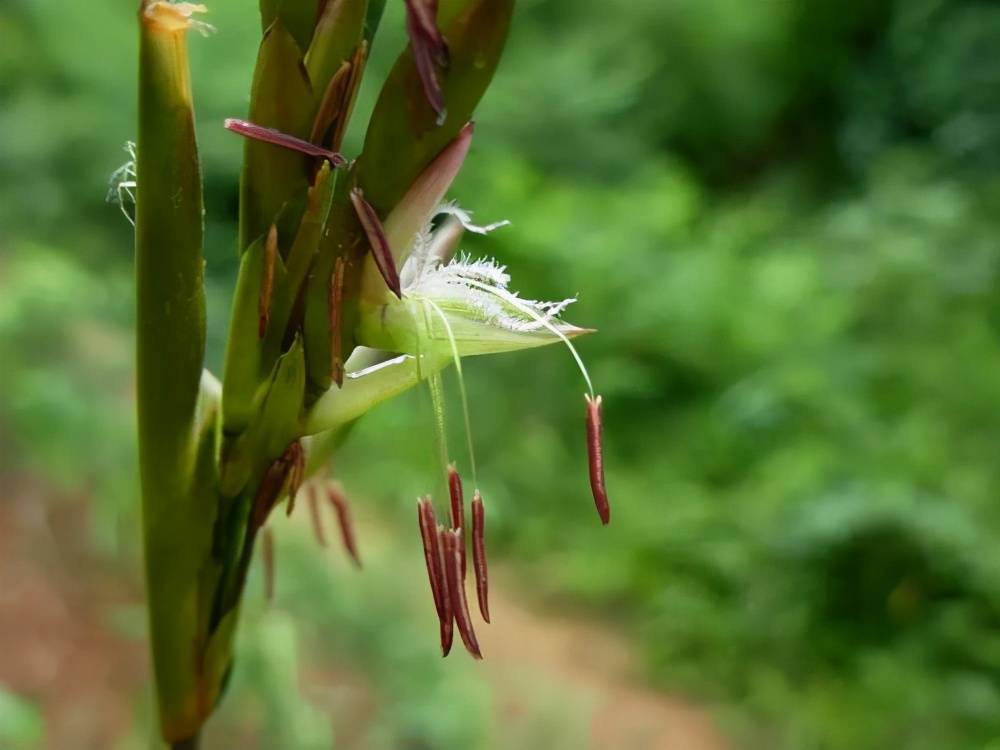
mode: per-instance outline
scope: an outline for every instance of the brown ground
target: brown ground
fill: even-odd
[[[85,504],[82,500],[47,503],[37,483],[22,481],[7,482],[0,506],[0,684],[39,705],[45,719],[47,747],[55,750],[108,750],[132,725],[137,696],[147,687],[146,655],[140,643],[121,636],[107,621],[108,613],[123,605],[137,609],[141,594],[135,578],[107,568],[86,553],[83,541],[86,519]],[[516,747],[517,717],[527,711],[533,690],[544,687],[545,695],[560,695],[561,709],[588,717],[589,726],[580,727],[582,740],[595,750],[725,750],[726,745],[703,711],[683,700],[654,691],[640,683],[628,644],[598,625],[572,618],[540,613],[505,594],[504,588],[495,586],[490,601],[496,624],[479,630],[486,659],[484,672],[497,698],[496,731],[510,737],[502,746]],[[360,688],[356,719],[378,711]],[[348,748],[354,743],[342,726],[341,741]]]

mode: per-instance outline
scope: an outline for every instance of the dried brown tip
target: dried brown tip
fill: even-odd
[[[304,457],[301,451],[301,446],[297,441],[289,445],[285,452],[268,467],[255,495],[250,520],[250,530],[255,531],[262,527],[274,506],[278,501],[282,490],[287,484],[297,490],[297,483],[301,478],[301,470],[304,466]],[[297,470],[300,477],[294,476]]]
[[[263,566],[264,590],[265,598],[268,603],[272,602],[274,597],[275,561],[274,543],[273,534],[269,526],[263,529],[261,550]]]
[[[363,40],[357,48],[351,61],[350,78],[346,86],[345,97],[338,116],[333,128],[330,140],[331,146],[334,150],[339,150],[343,141],[344,135],[350,121],[365,68],[367,58],[368,46],[367,41]]]
[[[461,479],[453,463],[448,468],[448,480],[450,499],[450,514],[452,530],[459,530],[462,534],[460,547],[463,577],[464,581],[467,571],[466,548],[464,533],[465,524],[464,507],[464,494]]]
[[[315,144],[322,143],[325,135],[330,128],[341,115],[343,111],[351,77],[351,62],[345,60],[331,78],[324,93],[311,130],[309,141]]]
[[[249,139],[256,140],[298,152],[308,156],[325,158],[335,167],[343,166],[346,162],[345,158],[340,154],[307,141],[275,129],[266,127],[235,118],[229,118],[224,121],[225,128]]]
[[[478,488],[474,493],[472,504],[472,533],[473,561],[476,583],[477,597],[480,611],[485,622],[490,623],[488,599],[488,578],[487,561],[485,547],[485,513],[483,501]]]
[[[263,260],[263,265],[259,297],[259,313],[258,336],[263,340],[270,317],[271,304],[273,292],[274,270],[278,247],[278,234],[276,225],[272,224],[268,232],[264,247]]]
[[[444,549],[445,571],[449,598],[451,602],[453,614],[459,633],[467,651],[476,659],[482,659],[482,654],[474,630],[468,608],[462,576],[462,565],[460,549],[461,541],[461,531],[443,530],[441,534]]]
[[[339,386],[343,384],[344,368],[342,349],[341,322],[342,318],[345,265],[344,257],[338,257],[335,262],[334,270],[330,277],[328,293],[329,298],[328,303],[329,328],[331,339],[331,378]]]
[[[307,495],[312,525],[316,539],[320,546],[326,547],[326,542],[325,533],[322,521],[317,485],[311,482],[307,487]]]
[[[350,197],[360,223],[365,232],[376,264],[387,286],[397,297],[401,298],[401,285],[393,256],[382,224],[373,207],[364,199],[362,191],[358,188],[353,188]]]
[[[602,399],[599,395],[593,398],[586,394],[587,414],[587,440],[590,481],[596,508],[603,524],[607,525],[610,520],[610,507],[605,482],[603,462],[602,435]]]
[[[328,497],[336,513],[342,544],[357,568],[361,568],[362,566],[356,543],[352,519],[346,496],[337,484],[331,484],[328,488]]]
[[[437,69],[448,64],[448,51],[446,43],[437,26],[436,20],[438,0],[406,0],[407,14],[406,26],[419,78],[427,101],[437,116],[437,124],[442,125],[447,115]]]

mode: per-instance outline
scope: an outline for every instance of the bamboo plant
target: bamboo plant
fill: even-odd
[[[455,629],[469,653],[480,656],[465,591],[468,545],[481,615],[489,619],[483,500],[477,487],[472,496],[470,534],[461,480],[444,440],[443,369],[454,367],[460,379],[462,357],[505,352],[560,342],[569,347],[587,382],[586,421],[591,487],[603,523],[610,519],[601,458],[601,403],[570,340],[585,331],[560,319],[571,300],[538,303],[517,296],[502,265],[455,254],[464,231],[484,233],[496,228],[475,226],[466,212],[443,200],[468,152],[473,133],[470,117],[497,69],[515,0],[406,0],[407,44],[385,81],[368,125],[361,153],[347,159],[340,148],[386,0],[260,0],[262,33],[247,114],[224,125],[245,138],[237,242],[239,265],[221,379],[206,371],[202,188],[186,47],[189,31],[204,28],[199,4],[143,0],[139,10],[139,130],[134,165],[137,308],[137,412],[150,638],[162,737],[173,748],[196,748],[201,728],[221,699],[233,662],[233,644],[247,572],[257,546],[270,561],[269,524],[279,504],[290,510],[302,486],[312,489],[353,422],[376,405],[419,383],[428,384],[435,407],[450,502],[446,522],[439,525],[430,497],[418,499],[417,517],[443,653],[448,654]],[[345,543],[357,558],[346,498],[336,487],[330,490]]]

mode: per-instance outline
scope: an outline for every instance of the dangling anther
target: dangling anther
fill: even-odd
[[[273,534],[269,527],[265,527],[263,530],[261,550],[262,556],[265,600],[269,603],[273,601],[274,593],[274,576],[275,558]]]
[[[315,481],[308,484],[306,488],[311,520],[316,539],[320,546],[326,547],[326,539],[322,520],[317,487]]]
[[[342,544],[356,567],[361,568],[362,566],[356,543],[352,519],[346,496],[337,483],[333,483],[328,486],[328,498],[336,513]]]
[[[460,550],[461,538],[461,531],[443,530],[442,535],[448,592],[456,625],[466,650],[476,659],[482,659],[481,651],[476,638],[468,608],[462,577],[462,566]]]
[[[456,530],[461,534],[460,546],[463,580],[465,579],[467,568],[465,534],[464,497],[461,479],[453,463],[448,465],[448,480],[450,499],[450,507],[451,529]]]
[[[605,483],[603,463],[602,436],[602,399],[600,395],[593,399],[589,394],[585,396],[587,408],[587,440],[590,481],[596,508],[603,524],[608,525],[610,518],[610,508]]]
[[[294,505],[302,482],[305,466],[305,455],[300,442],[297,440],[290,444],[283,458],[289,465],[288,474],[289,479],[288,490],[287,516],[291,516],[294,509]]]
[[[338,257],[335,262],[334,269],[329,281],[328,302],[329,327],[331,339],[331,378],[339,386],[343,384],[344,370],[342,347],[341,322],[342,318],[344,275],[345,271],[345,261],[343,257]]]
[[[265,335],[270,316],[273,288],[274,270],[278,247],[278,234],[276,225],[272,224],[268,232],[264,247],[262,273],[259,298],[259,312],[258,335],[262,340]]]
[[[362,192],[359,188],[352,188],[350,197],[358,219],[365,233],[372,251],[373,258],[387,286],[399,299],[402,295],[400,281],[392,252],[381,221],[374,209],[365,199]]]
[[[428,577],[436,612],[439,620],[442,652],[445,657],[450,650],[452,641],[452,622],[453,618],[447,594],[447,587],[444,571],[444,561],[436,518],[430,497],[418,498],[418,520]]]
[[[485,514],[483,501],[480,492],[476,489],[471,506],[472,512],[472,540],[474,569],[476,580],[477,597],[481,614],[486,623],[490,623],[490,618],[488,600],[488,578],[487,561],[485,547]]]

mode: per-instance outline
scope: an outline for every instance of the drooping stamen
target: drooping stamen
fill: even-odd
[[[602,399],[600,395],[593,399],[588,393],[585,397],[587,408],[587,441],[590,481],[596,508],[603,524],[608,525],[610,518],[610,508],[605,483],[603,463],[602,434]]]
[[[471,420],[461,361],[455,337],[449,321],[441,308],[431,298],[423,298],[426,305],[436,312],[443,324],[451,348],[453,361],[456,370],[465,427],[467,448],[472,472],[473,483],[478,485],[477,468],[471,426]],[[430,337],[430,325],[425,321],[425,326]]]
[[[263,257],[263,265],[259,297],[259,312],[258,335],[260,339],[264,338],[270,317],[272,295],[273,291],[274,271],[278,248],[278,234],[276,224],[271,224],[265,243]]]
[[[341,330],[345,261],[343,257],[338,257],[335,262],[334,270],[329,281],[328,302],[329,327],[331,338],[331,378],[339,386],[343,384],[344,370]]]
[[[290,444],[283,457],[289,464],[289,469],[288,502],[286,515],[290,517],[294,509],[295,501],[302,483],[305,467],[305,455],[300,442],[296,441]]]
[[[296,464],[296,454],[302,459],[301,446],[297,441],[289,445],[285,452],[268,467],[259,486],[253,502],[248,532],[254,533],[262,527],[278,499],[283,487],[289,482],[294,483],[294,475]]]
[[[310,156],[323,158],[327,160],[335,167],[343,166],[346,162],[345,158],[340,154],[284,132],[235,118],[227,118],[224,123],[225,128],[242,136],[288,149]]]
[[[473,561],[476,580],[477,597],[481,614],[486,623],[490,623],[488,599],[488,578],[487,561],[485,547],[485,516],[483,500],[478,489],[474,493],[472,504],[472,531]]]
[[[441,88],[437,73],[437,67],[444,67],[448,62],[448,52],[446,44],[437,26],[437,0],[406,0],[407,12],[407,20],[406,25],[417,70],[425,96],[429,104],[436,114],[438,126],[444,123],[447,115]]]
[[[351,558],[356,567],[361,568],[362,566],[356,543],[352,519],[346,496],[338,485],[334,483],[328,486],[328,497],[335,510],[342,542],[345,549]]]
[[[460,551],[461,539],[461,531],[444,530],[442,534],[448,590],[456,625],[467,651],[476,659],[482,659],[482,654],[474,630],[468,608],[462,576],[462,564]]]
[[[262,554],[264,586],[265,599],[269,603],[273,601],[274,593],[275,569],[275,558],[273,534],[269,527],[265,527],[263,530],[261,550]]]
[[[465,534],[464,497],[461,479],[454,465],[449,464],[447,469],[450,500],[450,509],[451,529],[461,534],[459,548],[461,556],[463,582],[466,576],[467,568]]]
[[[356,213],[369,242],[375,262],[387,286],[398,298],[402,297],[401,286],[394,259],[380,219],[372,206],[364,199],[362,191],[355,187],[351,192],[350,197]]]
[[[450,594],[447,571],[448,565],[448,558],[445,547],[444,536],[447,532],[443,525],[436,526],[438,564],[441,576],[440,583],[442,590],[444,609],[444,616],[439,619],[439,628],[442,651],[442,658],[447,657],[453,645],[456,599]]]
[[[318,490],[315,483],[310,483],[307,487],[307,495],[311,520],[315,536],[320,546],[326,547],[326,541],[319,502]]]
[[[445,588],[436,519],[430,497],[419,498],[417,503],[419,528],[420,530],[427,572],[436,611],[440,620],[445,618],[446,611]]]

